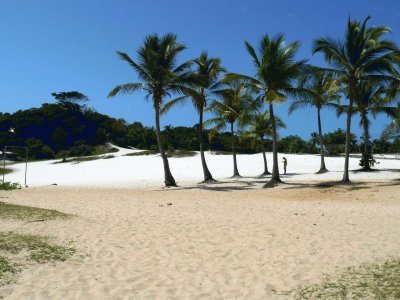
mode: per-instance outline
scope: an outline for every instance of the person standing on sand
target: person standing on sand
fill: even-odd
[[[284,173],[286,176],[287,164],[287,160],[284,156],[283,159],[282,163],[283,162]]]

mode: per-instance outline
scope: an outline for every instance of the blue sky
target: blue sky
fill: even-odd
[[[173,32],[178,35],[178,40],[189,48],[181,55],[181,61],[198,56],[202,50],[207,50],[211,56],[218,56],[229,71],[252,75],[253,66],[244,46],[245,40],[256,46],[264,34],[285,33],[287,41],[301,40],[302,45],[297,58],[308,58],[312,64],[321,65],[323,61],[320,55],[311,56],[311,46],[314,39],[322,36],[343,37],[348,16],[361,20],[371,14],[370,25],[388,25],[394,30],[390,38],[400,45],[400,0],[282,0],[278,1],[266,0],[242,1],[236,0],[156,0],[152,1],[142,0],[85,0],[0,0],[0,61],[1,112],[9,112],[39,106],[45,102],[53,102],[51,92],[78,90],[87,95],[91,100],[89,105],[98,111],[130,122],[139,121],[146,125],[153,126],[154,116],[152,105],[144,100],[144,95],[140,93],[129,96],[119,96],[107,100],[107,93],[117,84],[137,81],[136,75],[128,65],[120,60],[115,53],[117,50],[126,52],[134,58],[135,52],[147,34]],[[312,109],[302,110],[287,116],[287,103],[277,106],[277,114],[287,122],[287,129],[280,132],[282,136],[296,134],[308,140],[311,132],[316,131],[316,112]],[[193,126],[198,120],[195,110],[189,105],[173,110],[163,117],[162,125]],[[345,118],[337,119],[333,111],[323,111],[323,127],[326,132],[345,127]],[[388,120],[380,116],[372,125],[371,132],[374,138],[378,137]],[[356,118],[351,129],[360,137],[361,132]]]

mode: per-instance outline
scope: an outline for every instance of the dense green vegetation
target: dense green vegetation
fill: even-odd
[[[154,128],[144,126],[138,122],[130,124],[120,119],[115,119],[81,107],[77,110],[72,111],[66,110],[58,104],[43,104],[42,107],[17,112],[13,114],[0,114],[0,147],[7,145],[29,146],[29,155],[31,159],[63,158],[65,155],[69,157],[98,155],[117,151],[106,147],[103,145],[108,141],[123,147],[131,146],[136,148],[153,150],[158,152],[156,137]],[[191,127],[180,127],[165,126],[161,133],[163,137],[165,150],[178,150],[199,151],[199,125]],[[314,132],[308,141],[296,136],[287,136],[279,140],[278,151],[285,153],[318,153],[320,140]],[[345,132],[340,129],[323,135],[325,143],[325,155],[331,155],[344,154]],[[204,150],[224,151],[231,152],[232,148],[230,132],[213,132],[210,139],[203,139]],[[400,153],[400,143],[398,139],[392,140],[384,136],[371,142],[372,153]],[[235,138],[236,151],[240,153],[252,153],[261,152],[262,144],[253,140],[257,138],[246,134]],[[360,152],[363,148],[363,143],[357,143],[357,136],[351,135],[351,152]],[[60,132],[62,127],[66,134],[64,139],[65,143],[61,147],[59,140],[57,145],[54,139],[55,133]],[[272,151],[272,140],[264,139],[265,151]],[[32,127],[37,129],[32,132],[26,120],[32,120]],[[204,136],[210,136],[211,130],[204,129]],[[69,118],[78,118],[80,122],[69,122]],[[10,127],[15,128],[15,133],[7,132]],[[20,149],[20,158],[24,158],[24,150]],[[10,172],[11,168],[6,168],[6,172]],[[0,173],[4,172],[1,167]]]

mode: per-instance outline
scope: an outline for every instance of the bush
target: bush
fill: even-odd
[[[21,185],[19,183],[7,182],[1,182],[0,185],[0,190],[4,190],[7,191],[12,190],[21,189]]]
[[[75,157],[78,156],[88,156],[92,154],[94,150],[94,147],[89,145],[83,144],[82,145],[78,145],[73,147],[69,150],[69,156]]]

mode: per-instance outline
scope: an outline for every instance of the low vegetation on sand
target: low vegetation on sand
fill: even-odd
[[[186,157],[191,157],[196,155],[196,152],[194,151],[180,150],[177,150],[173,151],[168,151],[167,153],[167,157],[173,157],[177,158]],[[145,151],[130,153],[129,153],[124,156],[143,156],[159,154],[159,151],[157,150],[143,150]]]
[[[90,161],[102,159],[107,159],[114,158],[115,156],[111,154],[110,155],[94,156],[77,157],[71,158],[67,158],[60,161],[55,162],[56,164],[61,163],[77,163]]]
[[[9,182],[0,182],[0,190],[4,190],[6,191],[18,189],[21,189],[21,185],[19,183]]]
[[[73,216],[53,210],[43,209],[34,207],[19,205],[11,204],[3,202],[0,202],[0,219],[4,219],[25,220],[30,221],[37,220],[44,221],[58,219],[67,219]]]
[[[32,263],[43,263],[61,261],[65,261],[75,253],[75,249],[71,247],[63,246],[55,244],[49,237],[34,235],[19,234],[11,232],[0,232],[0,286],[14,282],[14,275],[20,271],[25,267]]]
[[[4,174],[8,174],[13,172],[13,169],[9,168],[0,167],[0,175]]]
[[[391,258],[381,263],[374,263],[364,264],[358,267],[351,267],[346,270],[336,278],[326,278],[322,283],[305,287],[301,287],[297,293],[296,298],[299,299],[400,299],[400,258]]]

